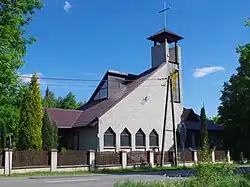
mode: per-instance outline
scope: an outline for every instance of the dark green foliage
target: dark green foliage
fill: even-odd
[[[0,3],[0,56],[0,127],[5,123],[7,133],[13,133],[13,143],[17,141],[17,127],[19,119],[19,109],[20,104],[19,101],[18,92],[20,88],[20,81],[18,75],[18,70],[23,64],[23,58],[26,53],[26,46],[32,42],[32,38],[27,37],[26,30],[26,25],[28,25],[35,13],[34,11],[41,8],[42,4],[40,0],[25,0],[19,1],[1,0]]]
[[[18,92],[22,90],[20,80],[18,76],[18,70],[23,64],[23,58],[26,54],[26,48],[28,44],[31,44],[34,39],[31,37],[27,37],[26,30],[27,26],[30,22],[35,14],[35,10],[41,8],[42,4],[40,0],[25,0],[19,1],[1,0],[0,3],[0,58],[0,126],[3,127],[5,126],[4,131],[6,132],[4,136],[8,134],[12,134],[13,146],[15,146],[18,139],[18,130],[20,105],[22,96],[22,94]],[[5,144],[4,137],[2,137],[2,147]]]
[[[43,144],[42,145],[43,150],[49,150],[53,148],[53,129],[50,117],[48,112],[45,108],[45,112],[43,118],[42,135]]]
[[[71,92],[70,92],[63,98],[59,97],[57,103],[57,108],[68,109],[76,109],[80,107],[79,105],[82,103],[78,104],[75,98],[75,95]]]
[[[6,132],[7,134],[6,130],[6,126],[3,122],[1,125],[1,149],[7,148],[6,147]]]
[[[53,144],[52,148],[57,149],[58,147],[58,129],[56,121],[53,121],[52,123],[53,135],[52,133],[53,137]]]
[[[216,116],[208,119],[214,123],[219,125],[220,124],[219,120],[219,116]]]
[[[43,106],[49,108],[57,108],[56,104],[56,100],[55,96],[53,92],[49,90],[49,88],[47,87],[44,98],[43,99]]]
[[[200,138],[201,142],[201,149],[208,149],[208,135],[207,124],[207,120],[205,112],[205,108],[203,107],[202,106],[200,114],[201,120]]]
[[[236,73],[231,76],[228,82],[224,83],[222,91],[222,95],[220,99],[221,103],[218,109],[218,112],[220,116],[220,123],[224,125],[225,131],[225,141],[226,148],[230,149],[234,158],[238,159],[241,151],[243,151],[245,156],[250,157],[250,146],[245,146],[246,142],[250,142],[250,135],[249,137],[250,127],[249,123],[250,119],[250,84],[250,44],[246,44],[237,48],[237,52],[240,56],[239,61],[239,66],[236,71]]]
[[[77,102],[75,96],[72,92],[70,92],[64,97],[60,97],[56,98],[54,93],[47,87],[44,98],[43,99],[43,106],[49,108],[55,108],[70,109],[74,110],[77,109],[85,104],[85,102]]]

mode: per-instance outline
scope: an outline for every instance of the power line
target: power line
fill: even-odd
[[[97,88],[97,86],[78,84],[56,84],[44,83],[40,83],[40,85],[45,86],[60,87],[68,87],[70,88],[75,87],[90,88]],[[160,85],[154,84],[156,85],[150,85],[140,86],[143,87],[156,87],[165,86],[165,84],[158,84]],[[121,87],[121,88],[114,87],[114,89],[126,89],[126,85],[125,87]],[[135,86],[130,86],[130,88],[137,87],[138,87],[137,85]]]
[[[39,80],[48,80],[63,81],[67,81],[84,82],[98,82],[102,81],[104,82],[109,81],[107,82],[112,81],[116,81],[129,82],[134,81],[139,79],[140,77],[137,79],[129,79],[125,80],[121,79],[108,80],[98,79],[87,79],[71,78],[66,78],[50,77],[38,77]],[[156,81],[165,80],[168,78],[164,77],[159,77],[161,78],[153,79],[146,79],[149,80],[153,80],[151,81],[155,80]],[[31,76],[19,76],[21,78],[26,79],[30,79],[33,77]]]

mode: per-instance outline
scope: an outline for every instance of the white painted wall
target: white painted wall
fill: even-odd
[[[110,126],[116,134],[116,149],[117,151],[121,150],[120,143],[120,134],[125,127],[130,131],[132,138],[131,142],[132,144],[132,151],[136,151],[135,142],[135,135],[137,131],[141,128],[146,135],[146,150],[150,150],[149,143],[149,135],[152,130],[155,129],[159,135],[159,145],[161,150],[162,130],[164,117],[165,99],[166,91],[166,87],[160,86],[167,81],[151,80],[147,80],[112,108],[105,114],[100,118],[99,123],[99,143],[100,151],[107,151],[104,147],[104,139],[103,134]],[[159,69],[148,79],[155,79],[165,77],[167,77],[168,73],[168,65],[166,64]],[[176,128],[180,121],[180,117],[182,113],[183,107],[182,103],[174,103],[175,113]],[[168,104],[167,123],[167,129],[172,131],[172,124],[171,109],[170,96],[169,98]],[[167,131],[166,136],[165,149],[168,150],[173,144],[173,133]],[[182,80],[181,67],[180,65],[180,78],[181,100],[182,102]],[[146,103],[141,102],[147,95],[148,99]],[[181,56],[180,52],[178,56]],[[181,61],[180,61],[179,60],[181,66]]]

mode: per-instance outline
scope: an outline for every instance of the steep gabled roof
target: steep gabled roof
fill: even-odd
[[[52,108],[48,108],[46,109],[50,115],[51,120],[55,120],[57,123],[58,128],[72,128],[76,121],[82,113],[84,111],[78,110],[70,110],[64,109]]]
[[[85,108],[73,127],[80,127],[90,125],[97,120],[104,114],[114,106],[125,97],[139,86],[145,81],[158,69],[164,65],[165,64],[163,64],[158,67],[154,68],[152,68],[138,75],[137,79],[132,82],[128,84],[122,89],[121,89],[114,94],[109,98],[101,101],[90,107],[85,106]]]
[[[183,119],[187,129],[190,130],[200,130],[201,126],[200,116],[196,114],[193,110],[194,109],[185,109],[184,107],[183,114]],[[208,120],[207,123],[207,129],[213,131],[222,131],[223,129],[222,127],[217,124],[213,123],[212,121]]]

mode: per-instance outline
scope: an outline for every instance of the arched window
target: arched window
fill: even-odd
[[[115,147],[116,143],[115,144],[116,140],[116,136],[114,131],[113,131],[111,127],[110,126],[104,134],[104,146],[107,147]]]
[[[158,147],[159,145],[159,138],[157,132],[156,133],[155,129],[153,129],[149,136],[150,142],[150,147]]]
[[[121,132],[120,137],[120,143],[121,147],[131,147],[131,135],[127,128],[126,128]]]
[[[139,129],[136,134],[136,147],[145,147],[146,143],[146,138],[144,132],[143,133],[142,129]]]

